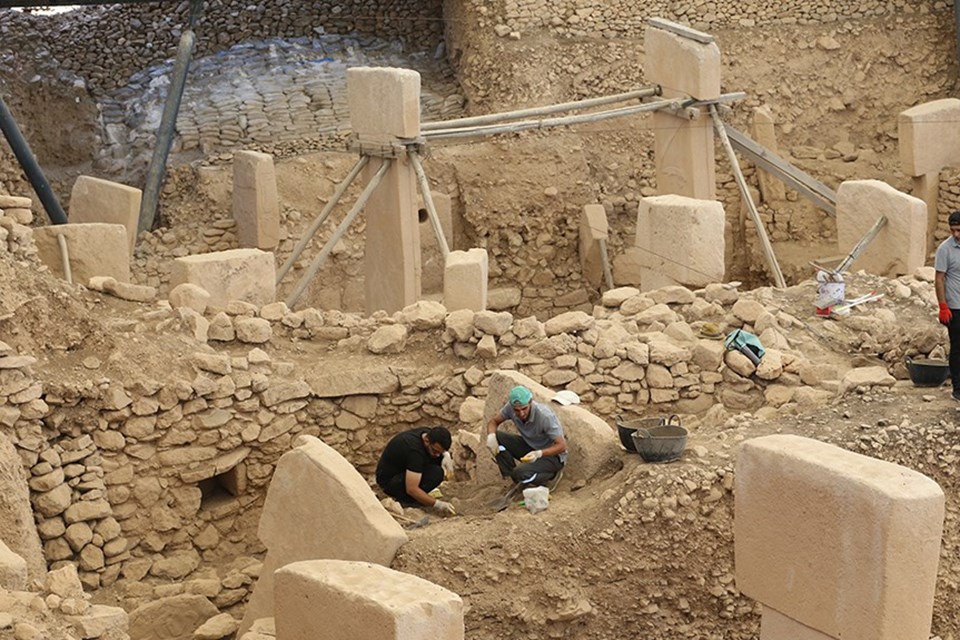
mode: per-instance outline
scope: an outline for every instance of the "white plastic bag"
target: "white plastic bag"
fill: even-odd
[[[540,486],[527,488],[523,490],[524,504],[530,513],[535,514],[548,508],[549,502],[549,487]]]
[[[817,296],[815,302],[815,306],[819,309],[825,309],[843,302],[845,297],[845,284],[841,275],[832,276],[821,271],[817,275],[818,285]]]

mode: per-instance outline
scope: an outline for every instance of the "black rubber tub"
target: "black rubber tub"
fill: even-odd
[[[619,440],[624,447],[630,452],[637,453],[632,436],[639,428],[648,429],[665,424],[666,420],[662,417],[654,417],[640,418],[627,421],[623,420],[622,416],[616,416],[616,422]]]
[[[915,386],[922,387],[936,387],[942,385],[950,375],[948,363],[945,361],[928,359],[914,360],[907,356],[905,361],[910,377]]]
[[[677,424],[666,424],[647,429],[637,429],[632,436],[636,450],[640,454],[644,461],[653,463],[662,462],[668,462],[678,459],[684,450],[688,433],[687,429]]]

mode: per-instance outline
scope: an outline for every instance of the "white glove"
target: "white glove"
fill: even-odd
[[[444,479],[449,480],[453,478],[454,472],[454,463],[450,454],[449,451],[445,451],[442,456],[441,461],[441,467],[444,472]]]
[[[543,450],[534,450],[524,455],[520,460],[524,463],[528,463],[533,462],[539,459],[543,456]]]
[[[499,447],[496,432],[487,434],[486,446],[491,452],[493,456],[497,456]]]
[[[454,507],[451,503],[440,500],[438,500],[433,504],[433,509],[442,515],[447,516],[456,516],[456,511]]]

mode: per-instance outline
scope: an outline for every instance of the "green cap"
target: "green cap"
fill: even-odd
[[[512,406],[521,406],[529,404],[532,399],[532,394],[530,390],[523,386],[514,386],[509,393],[509,401]]]

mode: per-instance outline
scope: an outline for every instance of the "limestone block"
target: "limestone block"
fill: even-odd
[[[171,289],[182,283],[194,284],[210,293],[210,306],[225,307],[230,300],[240,300],[258,305],[262,305],[275,301],[275,263],[273,254],[256,249],[234,249],[225,251],[181,257],[174,260],[170,278]]]
[[[724,211],[721,202],[701,200],[676,195],[641,198],[638,214],[635,246],[640,250],[641,270],[641,290],[647,291],[674,284],[696,287],[723,280],[725,265]]]
[[[752,126],[754,140],[776,155],[779,152],[775,130],[775,124],[772,112],[768,104],[754,109]],[[785,201],[786,196],[785,186],[783,182],[764,170],[758,167],[758,180],[763,202],[772,203]]]
[[[720,50],[715,42],[704,44],[652,26],[646,26],[644,38],[645,64],[646,82],[662,85],[664,97],[688,96],[703,99],[717,98],[721,92],[720,77],[721,73]]]
[[[0,194],[0,210],[3,210],[19,208],[31,209],[32,205],[32,199],[28,197],[23,197]]]
[[[370,563],[332,560],[313,560],[287,565],[276,572],[276,636],[278,640],[342,640],[346,638],[362,638],[366,640],[421,640],[425,638],[440,640],[464,640],[463,603],[458,595],[440,586],[415,576]]]
[[[632,246],[624,249],[623,253],[616,256],[612,259],[612,267],[614,284],[621,287],[626,286],[640,287],[641,281],[642,264],[641,255],[641,251],[637,248]]]
[[[929,102],[912,107],[900,113],[898,117],[898,132],[900,159],[904,173],[914,177],[936,172],[946,167],[955,167],[960,165],[960,126],[956,126],[960,118],[960,99],[948,98]]]
[[[397,391],[400,387],[397,374],[378,365],[365,368],[345,368],[334,371],[320,370],[313,368],[309,368],[303,372],[305,379],[314,395],[321,398],[327,398],[358,395],[376,395],[387,394]]]
[[[24,470],[23,464],[14,446],[4,433],[0,433],[0,540],[15,554],[25,560],[30,580],[42,578],[47,571],[39,536],[34,521],[27,481],[27,474]],[[60,485],[66,489],[66,498],[69,502],[70,490],[67,485]]]
[[[597,204],[584,205],[581,213],[579,235],[579,255],[583,275],[592,286],[599,287],[603,276],[603,267],[600,240],[606,241],[608,236],[608,223],[604,206]]]
[[[82,638],[121,637],[126,635],[128,624],[128,615],[123,608],[98,604],[94,604],[85,614],[76,616],[67,616],[67,620],[79,633]]]
[[[279,241],[279,230],[280,218],[276,176],[273,158],[270,154],[244,150],[235,152],[233,164],[233,216],[236,221],[239,246],[269,250],[276,248]]]
[[[410,69],[390,68],[353,67],[347,70],[347,97],[350,114],[350,121],[353,131],[361,136],[376,136],[414,138],[420,134],[420,74]]]
[[[762,612],[760,640],[831,640],[831,637],[798,622],[780,613],[771,607],[765,605]]]
[[[836,223],[839,248],[843,252],[848,252],[874,224],[881,214],[887,217],[887,222],[861,255],[854,263],[853,270],[862,269],[874,274],[891,277],[912,273],[925,262],[927,218],[926,206],[922,199],[900,192],[882,181],[874,180],[843,181],[837,191]]]
[[[653,115],[655,166],[655,175],[658,193],[679,195],[706,200],[714,200],[716,196],[715,151],[713,127],[709,116],[702,115],[692,120],[677,117],[669,113],[657,111]]]
[[[921,474],[898,465],[856,454],[824,443],[792,435],[775,435],[749,440],[740,446],[736,467],[734,531],[737,587],[742,593],[807,626],[834,638],[885,640],[926,640],[929,636],[944,514],[944,493],[936,483]]]
[[[77,283],[86,283],[94,276],[112,277],[119,282],[128,283],[130,279],[130,272],[127,230],[121,224],[87,223],[46,226],[32,229],[41,262],[49,267],[51,272],[62,278],[64,277],[63,264],[57,236],[62,234],[66,240],[73,281]]]
[[[422,197],[418,205],[419,234],[421,251],[421,285],[423,293],[442,293],[445,260],[439,245],[432,223],[429,219]],[[452,203],[451,197],[445,194],[432,192],[432,197],[443,235],[449,249],[453,249],[455,245],[455,239]]]
[[[488,255],[485,249],[475,248],[466,251],[451,251],[447,256],[444,274],[443,303],[448,311],[453,311],[461,309],[469,309],[475,311],[482,311],[486,309],[487,301],[488,273]]]
[[[128,253],[132,255],[136,240],[142,193],[140,189],[90,176],[80,175],[72,188],[68,219],[71,224],[82,223],[102,223],[123,225],[126,230],[129,249]]]
[[[2,539],[0,542],[0,588],[12,591],[25,591],[27,587],[27,565],[24,559],[9,549]]]
[[[536,402],[548,404],[557,416],[563,428],[568,445],[568,457],[564,472],[564,477],[575,482],[580,480],[588,481],[604,472],[611,472],[623,464],[616,434],[606,422],[583,407],[576,405],[564,406],[550,402],[555,392],[520,373],[508,370],[496,370],[489,379],[489,389],[484,409],[484,424],[504,407],[509,391],[513,386],[524,385],[532,392]],[[511,428],[507,423],[500,428]]]
[[[205,596],[191,594],[182,594],[153,600],[137,608],[129,614],[129,637],[141,640],[169,640],[174,638],[186,640],[192,637],[193,632],[205,622],[220,612]]]
[[[365,561],[388,565],[401,545],[408,539],[403,530],[382,506],[364,479],[351,464],[335,450],[316,438],[305,436],[297,439],[295,448],[280,458],[269,487],[259,525],[258,536],[269,550],[238,635],[242,635],[254,619],[273,616],[274,600],[274,570],[300,560],[333,559]]]

